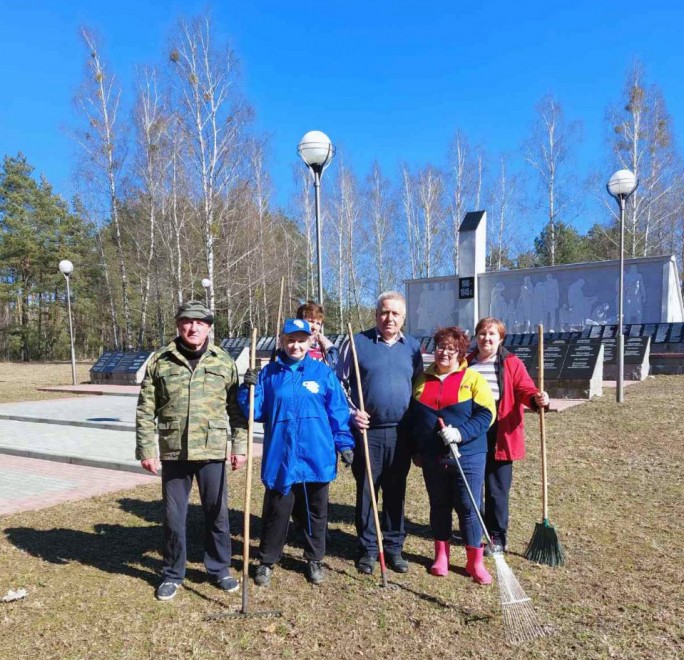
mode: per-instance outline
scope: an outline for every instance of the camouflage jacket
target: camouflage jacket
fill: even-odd
[[[221,460],[232,454],[246,454],[247,422],[237,403],[238,373],[234,361],[224,350],[210,343],[193,371],[173,341],[151,355],[141,388],[136,411],[136,460],[157,457],[157,443],[155,439],[155,426],[158,433],[159,455],[162,460]],[[232,428],[232,447],[228,437],[229,428],[226,412]]]

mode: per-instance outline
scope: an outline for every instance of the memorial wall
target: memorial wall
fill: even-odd
[[[548,330],[560,332],[581,330],[590,326],[616,324],[618,311],[619,265],[618,260],[526,269],[481,273],[477,275],[478,317],[492,316],[502,319],[510,333],[532,332],[539,322]],[[681,290],[674,257],[665,256],[625,260],[624,293],[624,324],[679,322],[684,320]],[[457,324],[472,332],[476,321],[469,316],[470,299],[462,278],[454,276],[406,281],[407,305],[407,330],[417,336],[431,335],[437,327]]]

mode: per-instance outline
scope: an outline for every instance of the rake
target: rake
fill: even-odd
[[[373,480],[367,435],[366,429],[361,430],[364,449],[366,473],[367,477],[376,532],[378,548],[378,557],[380,565],[382,582],[382,585],[385,589],[388,585],[386,565],[383,545],[382,532],[379,519],[377,500]],[[357,386],[359,401],[359,408],[362,412],[365,411],[361,379],[354,337],[351,323],[348,323],[348,335],[352,354]]]
[[[542,625],[534,609],[531,598],[527,595],[504,558],[503,551],[493,553],[497,575],[505,636],[508,643],[515,645],[552,634],[550,628]],[[476,501],[462,469],[457,448],[453,443],[449,447],[480,523],[488,543],[492,548],[493,544],[486,528]],[[440,426],[444,427],[444,419],[438,418]]]
[[[548,521],[548,501],[545,422],[544,409],[540,407],[539,414],[541,445],[542,486],[543,521],[535,525],[535,529],[524,556],[529,560],[550,566],[559,566],[564,564],[564,553],[554,526]],[[539,382],[538,386],[540,391],[544,391],[544,350],[543,325],[537,325],[538,333],[538,346]]]
[[[207,615],[204,619],[208,621],[226,618],[276,618],[282,616],[282,612],[277,610],[249,612],[249,591],[248,587],[249,577],[250,541],[251,492],[252,478],[253,440],[254,424],[254,385],[249,385],[249,406],[246,475],[243,532],[243,555],[242,588],[241,610]],[[249,365],[253,371],[256,367],[256,355],[257,329],[253,327],[251,335]]]

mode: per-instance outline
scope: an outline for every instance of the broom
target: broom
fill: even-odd
[[[564,565],[564,553],[555,529],[548,519],[547,467],[546,460],[546,442],[544,408],[539,408],[539,414],[541,446],[542,486],[543,522],[535,524],[535,529],[524,556],[529,560],[551,566]],[[544,391],[544,364],[543,325],[537,325],[538,333],[538,348],[539,390]]]

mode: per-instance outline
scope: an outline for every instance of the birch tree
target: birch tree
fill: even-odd
[[[205,17],[190,22],[182,20],[174,37],[170,60],[176,72],[176,86],[182,110],[180,114],[185,130],[190,159],[186,171],[195,182],[198,195],[197,205],[202,230],[206,275],[211,283],[209,290],[209,303],[211,310],[215,312],[215,244],[219,226],[226,221],[228,192],[238,179],[240,163],[240,147],[244,128],[249,112],[240,102],[236,89],[237,65],[234,53],[228,48],[214,47],[210,19]],[[226,291],[226,304],[230,305],[231,291]],[[227,265],[233,264],[229,258]]]
[[[427,166],[413,176],[405,165],[402,169],[402,200],[406,224],[406,230],[412,278],[423,278],[437,275],[442,264],[445,247],[445,238],[442,231],[445,217],[445,210],[443,198],[443,182],[441,173],[432,166]]]
[[[370,252],[368,262],[374,273],[372,291],[380,293],[393,287],[396,279],[396,250],[392,248],[395,241],[394,226],[396,211],[394,201],[391,196],[390,183],[383,175],[377,160],[372,166],[366,181],[365,202],[364,206],[367,210],[365,232],[369,240],[365,242]]]
[[[421,231],[419,217],[418,203],[416,199],[416,187],[414,178],[406,164],[403,164],[401,171],[402,186],[401,189],[401,198],[405,222],[406,246],[408,253],[410,269],[410,275],[413,280],[423,276],[421,274]]]
[[[124,322],[124,344],[127,349],[132,348],[132,328],[128,279],[120,216],[119,183],[125,156],[125,150],[118,132],[118,115],[121,92],[117,80],[108,70],[100,54],[96,40],[90,32],[84,28],[81,35],[89,52],[86,68],[86,77],[83,89],[76,100],[88,128],[77,133],[77,139],[84,151],[88,170],[99,192],[103,194],[106,200],[105,208],[107,209],[113,230],[118,260]]]
[[[488,269],[497,271],[511,265],[511,255],[509,235],[511,217],[515,208],[516,198],[517,177],[510,173],[507,158],[502,155],[499,159],[499,170],[498,175],[491,188],[489,204],[493,221],[491,225],[492,231],[488,233],[488,241],[489,245],[487,261]]]
[[[667,236],[672,234],[673,220],[679,218],[684,207],[684,199],[681,194],[683,180],[681,163],[673,143],[671,122],[662,91],[656,85],[647,85],[642,64],[637,60],[627,74],[621,104],[609,110],[607,115],[611,133],[611,149],[614,161],[618,162],[620,167],[630,169],[637,177],[639,185],[627,201],[625,217],[625,241],[627,253],[632,257],[648,255],[668,243]],[[616,221],[620,219],[614,204],[609,207]]]
[[[568,225],[567,211],[569,204],[575,201],[570,190],[572,177],[568,167],[573,147],[577,140],[580,126],[578,122],[567,122],[564,117],[562,106],[551,94],[541,99],[536,108],[537,117],[532,126],[530,135],[523,146],[523,156],[536,175],[541,196],[538,205],[544,212],[546,241],[549,257],[549,266],[557,265],[556,255],[558,250],[557,225],[561,221]]]
[[[138,83],[138,99],[136,117],[139,151],[138,168],[147,223],[146,251],[144,257],[141,281],[141,295],[138,346],[143,347],[147,324],[147,318],[151,287],[151,280],[157,254],[157,227],[158,217],[162,203],[162,186],[167,164],[165,160],[168,151],[163,144],[166,138],[167,126],[167,117],[157,87],[156,72],[146,69]]]
[[[483,158],[481,151],[473,157],[472,150],[464,133],[458,130],[453,138],[449,155],[449,175],[448,179],[451,184],[449,210],[452,228],[450,239],[451,262],[455,274],[458,270],[459,251],[458,233],[460,225],[466,213],[470,210],[479,210],[481,190],[482,186]]]

